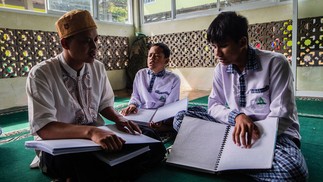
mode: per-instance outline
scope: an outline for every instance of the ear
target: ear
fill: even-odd
[[[62,38],[60,42],[61,42],[61,44],[64,49],[68,49],[69,47],[68,40],[66,38]]]
[[[245,36],[241,38],[239,42],[240,47],[248,46],[248,42],[247,37],[246,38]]]

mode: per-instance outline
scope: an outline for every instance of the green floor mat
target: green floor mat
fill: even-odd
[[[33,139],[30,135],[28,130],[23,129],[28,126],[27,112],[20,112],[7,115],[0,115],[0,127],[3,127],[5,132],[0,137],[0,141],[10,140],[1,144],[0,145],[0,181],[3,182],[19,181],[42,182],[47,182],[51,180],[45,176],[37,169],[30,169],[29,165],[34,156],[33,150],[28,150],[24,148],[24,142]],[[309,182],[323,181],[323,166],[321,161],[323,161],[323,118],[319,116],[323,115],[322,106],[323,102],[315,100],[302,100],[298,99],[296,100],[298,108],[300,124],[301,128],[300,132],[302,136],[302,144],[301,148],[309,169]],[[249,181],[252,179],[236,174],[228,174],[224,173],[220,175],[212,175],[179,168],[164,164],[159,167],[152,169],[140,177],[137,181],[144,182],[153,182],[172,181],[176,182],[185,181],[194,182],[223,181]],[[121,109],[127,106],[129,99],[127,98],[115,98],[115,107]],[[189,102],[190,106],[195,105],[200,105],[205,106],[207,102],[207,96],[193,100]],[[164,145],[168,148],[173,142],[169,142]],[[105,120],[108,124],[111,121]]]
[[[297,98],[296,100],[298,112],[298,114],[302,116],[315,117],[319,117],[323,118],[323,101],[321,100],[315,99],[311,99]]]
[[[19,112],[6,115],[0,115],[0,127],[2,128],[2,132],[5,133],[18,130],[25,128],[28,128],[29,126],[28,122],[26,122],[26,118],[28,118],[28,112],[26,111],[22,112]]]
[[[24,142],[29,140],[33,140],[32,136],[13,142],[1,145],[0,146],[0,181],[3,182],[46,182],[50,181],[50,179],[41,173],[39,169],[30,169],[29,166],[30,162],[34,159],[35,153],[33,150],[25,149],[24,146]]]
[[[301,126],[301,128],[300,132],[302,137],[301,142],[302,140],[301,149],[307,163],[310,176],[309,181],[323,181],[323,173],[322,175],[323,167],[323,163],[322,165],[323,157],[323,119],[319,118],[308,117],[304,117],[300,116],[299,118]]]

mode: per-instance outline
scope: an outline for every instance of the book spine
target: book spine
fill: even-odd
[[[218,165],[219,165],[223,150],[226,144],[227,139],[231,126],[229,125],[227,125],[225,133],[223,139],[220,149],[217,159],[216,163],[215,164],[215,171],[217,171]]]

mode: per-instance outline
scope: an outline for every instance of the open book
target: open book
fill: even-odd
[[[255,122],[259,129],[261,134],[260,139],[252,142],[252,147],[248,149],[240,147],[233,143],[232,134],[234,127],[228,125],[207,121],[201,119],[185,116],[168,158],[166,163],[177,165],[195,170],[212,173],[215,173],[219,171],[243,169],[266,169],[272,167],[278,122],[278,118],[268,118],[268,119]]]
[[[98,151],[102,150],[101,145],[97,144],[90,140],[84,139],[59,139],[55,140],[45,140],[25,141],[25,147],[30,149],[34,149],[43,151],[53,155],[57,155],[73,153]],[[125,150],[121,151],[124,153],[116,154],[111,154],[111,156],[106,158],[110,160],[111,165],[115,165],[124,161],[130,159],[139,155],[145,152],[149,151],[148,143],[156,143],[161,142],[142,134],[140,135],[134,135],[123,132],[118,130],[114,124],[113,125],[109,125],[98,127],[105,130],[112,131],[118,136],[122,138],[126,141],[124,146]],[[133,146],[137,144],[142,144],[140,148],[135,148],[131,147],[131,150],[126,150],[130,148],[130,147],[126,145],[131,145]],[[103,159],[103,155],[102,157],[99,159]],[[109,153],[106,154],[109,155]]]
[[[137,122],[139,124],[147,125],[150,122],[158,122],[173,117],[180,111],[187,110],[188,104],[188,100],[189,99],[185,98],[184,99],[165,105],[157,109],[141,109],[139,108],[137,113],[135,114],[132,113],[124,117],[129,120]]]

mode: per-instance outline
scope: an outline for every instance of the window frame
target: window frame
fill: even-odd
[[[116,22],[104,20],[99,20],[99,13],[98,8],[99,4],[99,0],[90,0],[91,4],[90,12],[95,20],[95,21],[104,23],[122,25],[133,25],[133,0],[127,0],[128,12],[128,21],[124,22]],[[17,13],[22,14],[27,14],[43,16],[56,16],[54,17],[62,16],[66,11],[53,10],[49,10],[48,5],[49,7],[49,2],[48,0],[44,0],[45,2],[45,12],[41,12],[29,10],[25,10],[10,8],[0,7],[0,11]]]
[[[155,3],[157,1],[155,0],[144,0],[144,2],[144,4],[146,4]],[[145,2],[145,1],[149,1],[147,2]]]
[[[220,2],[224,0],[214,0],[216,3],[216,8],[212,8],[205,10],[199,11],[195,11],[179,14],[176,13],[176,0],[171,0],[171,17],[170,19],[155,21],[149,22],[145,22],[144,8],[145,2],[144,4],[144,0],[140,0],[139,2],[140,10],[140,20],[142,25],[145,24],[155,23],[169,21],[180,20],[194,18],[213,15],[218,14],[224,11],[240,11],[249,10],[268,7],[273,6],[284,4],[289,4],[293,2],[293,0],[275,0],[265,1],[247,2],[243,3],[240,5],[235,5],[231,7],[223,7],[219,6]]]

